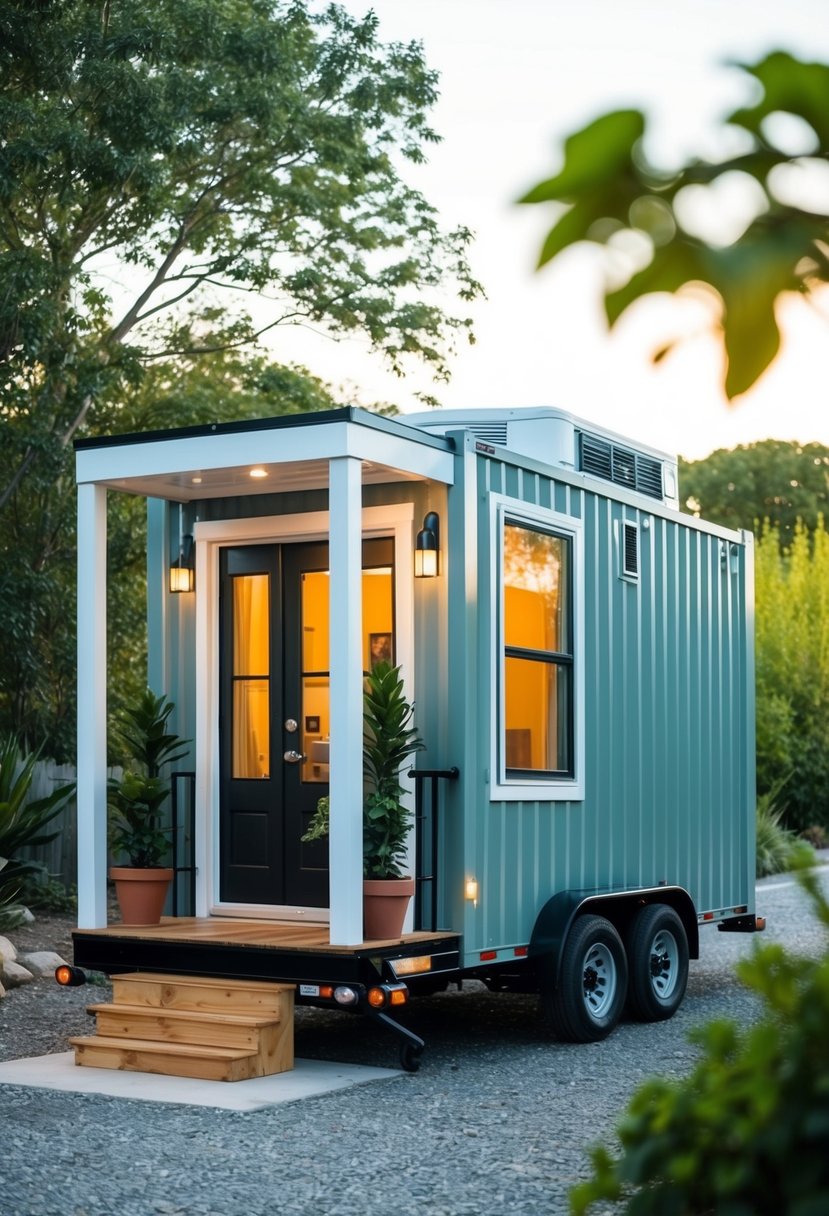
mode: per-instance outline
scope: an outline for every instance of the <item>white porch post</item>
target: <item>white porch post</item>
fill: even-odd
[[[362,802],[363,780],[361,487],[361,461],[343,456],[329,461],[330,669],[330,944],[347,945],[363,941],[362,905]]]
[[[77,550],[77,661],[77,831],[78,853],[78,925],[82,928],[103,928],[107,922],[106,897],[107,837],[106,824],[106,540],[106,489],[92,484],[80,484],[78,489]]]

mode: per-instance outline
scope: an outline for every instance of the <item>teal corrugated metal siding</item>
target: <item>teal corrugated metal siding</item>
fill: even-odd
[[[465,877],[478,877],[481,895],[477,909],[466,904],[464,930],[468,963],[476,951],[526,944],[539,907],[557,890],[676,884],[688,889],[699,912],[753,902],[753,752],[750,647],[746,624],[751,548],[698,528],[692,518],[661,515],[495,459],[477,458],[474,476],[478,535],[476,645],[477,745],[458,762],[464,767]],[[583,802],[491,802],[488,781],[496,641],[489,555],[497,541],[491,534],[489,496],[493,491],[582,520],[584,529],[585,643],[585,796]],[[616,535],[623,521],[639,525],[640,573],[636,583],[620,577]],[[463,694],[452,679],[449,690],[460,714]]]

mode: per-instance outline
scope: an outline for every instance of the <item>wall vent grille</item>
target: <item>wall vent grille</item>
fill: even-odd
[[[634,524],[625,522],[623,530],[623,574],[630,577],[638,577],[639,571],[639,560],[638,527]]]
[[[580,440],[580,470],[592,475],[658,499],[663,498],[662,466],[659,460],[587,434],[582,434]]]

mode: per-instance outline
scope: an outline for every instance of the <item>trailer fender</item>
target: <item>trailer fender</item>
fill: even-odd
[[[542,907],[536,919],[529,944],[528,957],[532,960],[552,960],[553,967],[545,967],[548,984],[551,979],[558,985],[560,960],[565,942],[576,918],[588,911],[604,917],[611,922],[624,939],[627,926],[637,910],[647,904],[664,904],[674,909],[682,921],[688,941],[689,957],[695,959],[699,957],[699,936],[696,912],[692,899],[686,890],[677,886],[661,886],[653,888],[619,891],[589,892],[567,890],[555,893]]]

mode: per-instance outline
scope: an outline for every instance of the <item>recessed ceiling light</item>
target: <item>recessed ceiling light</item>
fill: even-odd
[[[260,479],[268,477],[268,471],[260,467],[256,467],[251,469],[249,474],[251,478]]]
[[[196,485],[201,484],[203,480],[201,476],[193,476],[191,479],[192,484]]]

